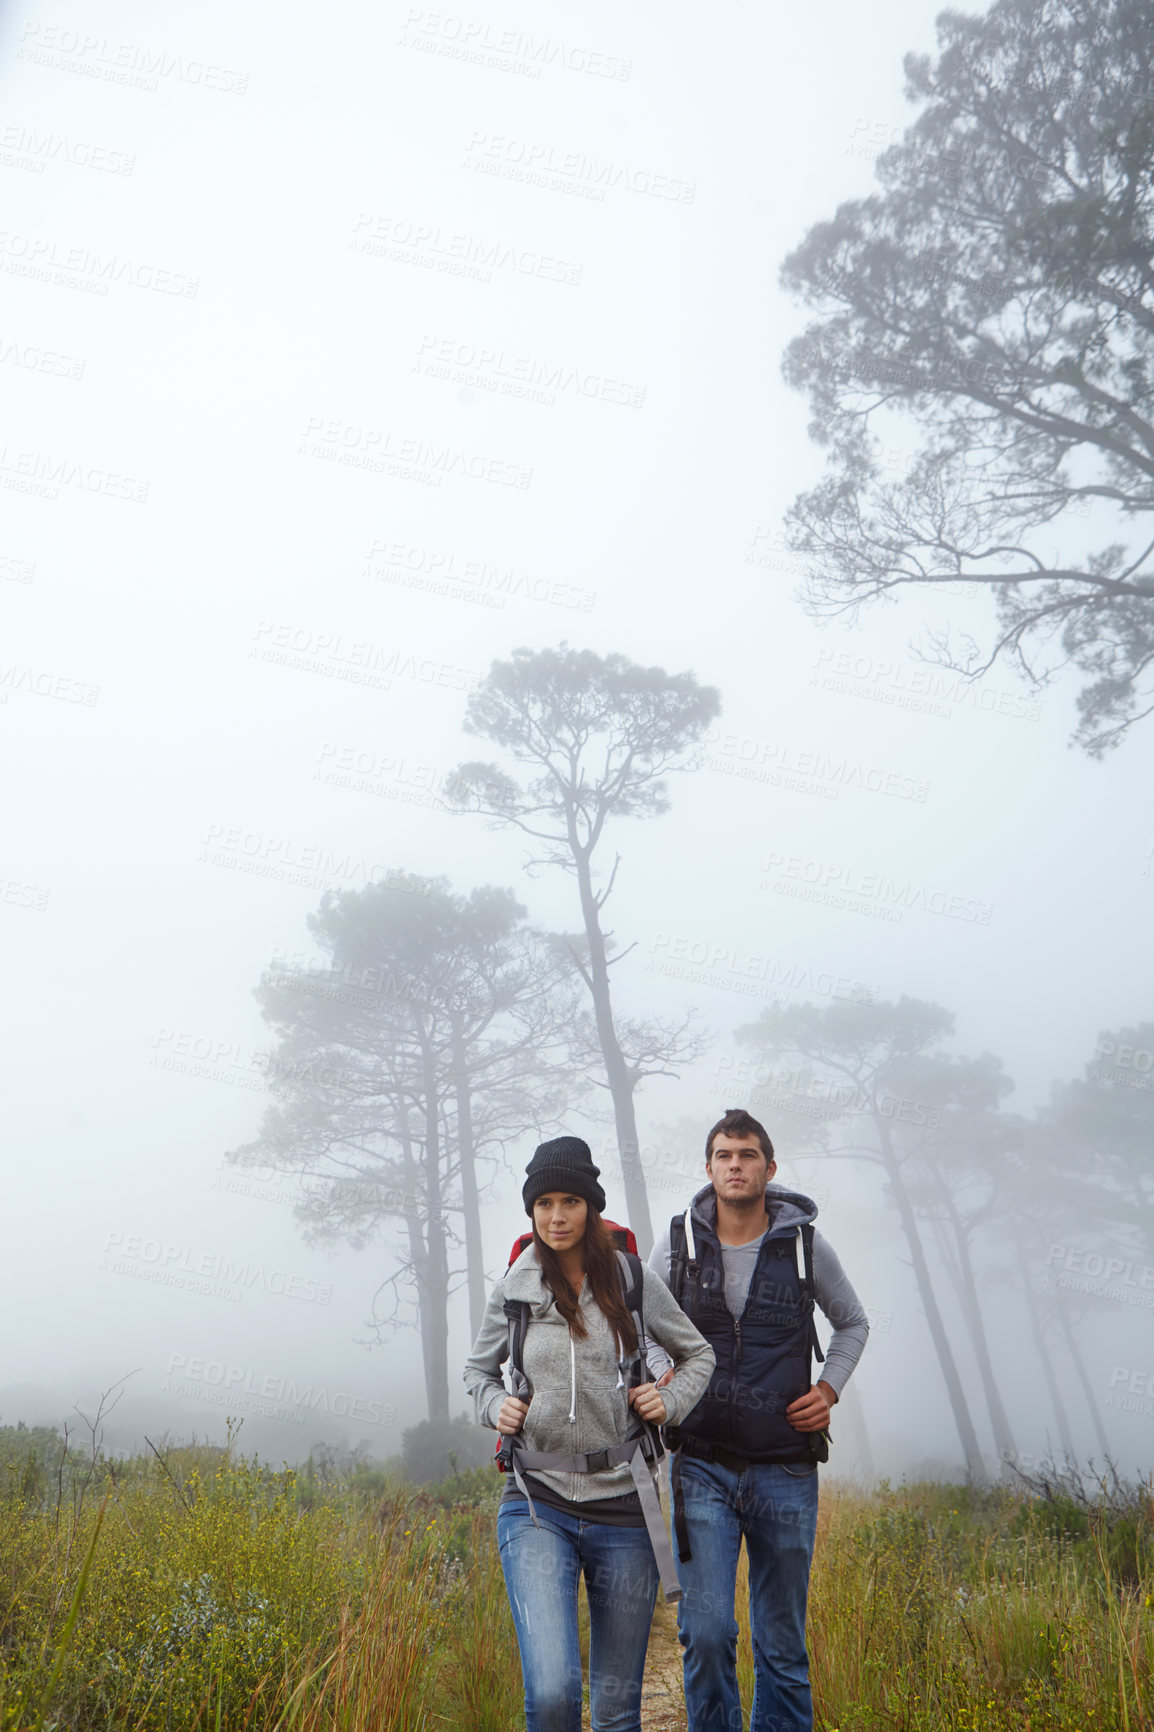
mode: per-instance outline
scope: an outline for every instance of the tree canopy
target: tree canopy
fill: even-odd
[[[378,1293],[387,1301],[378,1328],[405,1319],[410,1303],[421,1335],[430,1414],[448,1411],[447,1305],[461,1277],[457,1251],[463,1238],[472,1327],[479,1328],[486,1290],[479,1206],[485,1172],[511,1142],[525,1142],[554,1126],[577,1081],[567,1053],[574,1014],[572,983],[549,940],[526,924],[525,911],[508,890],[487,886],[456,896],[445,879],[410,878],[404,892],[384,883],[326,895],[308,927],[328,962],[318,970],[302,962],[269,970],[255,996],[279,1040],[267,1066],[272,1096],[256,1139],[228,1156],[239,1165],[267,1164],[305,1176],[308,1185],[298,1215],[312,1241],[364,1245],[389,1226],[399,1240]]]
[[[938,18],[940,55],[906,57],[907,95],[923,112],[876,164],[881,192],[841,205],[832,219],[817,224],[783,265],[783,285],[819,314],[785,352],[784,377],[810,397],[812,436],[830,452],[826,476],[789,511],[790,545],[810,557],[809,606],[819,612],[852,608],[910,585],[982,585],[996,597],[997,627],[985,653],[946,631],[930,641],[936,659],[978,674],[1002,654],[1040,681],[1068,662],[1083,674],[1076,739],[1093,755],[1103,754],[1154,707],[1154,13],[1132,0],[999,0],[980,18],[947,11]],[[881,435],[896,432],[895,413],[917,424],[921,438],[902,474],[885,467]]]
[[[524,833],[535,845],[528,865],[554,865],[575,876],[582,923],[581,937],[566,944],[569,960],[588,992],[592,1014],[575,1022],[574,1033],[589,1055],[597,1053],[612,1102],[629,1219],[644,1254],[652,1244],[652,1228],[633,1100],[641,1081],[694,1058],[702,1048],[691,1019],[621,1019],[612,1005],[608,970],[626,955],[603,925],[602,912],[616,881],[620,856],[603,872],[597,853],[611,819],[658,816],[668,810],[667,775],[690,766],[691,752],[721,708],[717,690],[699,685],[694,675],[639,666],[621,655],[572,650],[564,642],[557,649],[516,649],[508,661],[497,661],[467,704],[465,730],[496,743],[522,773],[488,762],[466,762],[451,776],[446,795],[460,811],[479,813]]]

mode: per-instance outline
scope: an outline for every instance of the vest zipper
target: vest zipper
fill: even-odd
[[[739,1419],[737,1396],[739,1369],[741,1362],[741,1325],[739,1317],[733,1317],[735,1341],[734,1372],[730,1382],[730,1430],[736,1432]]]

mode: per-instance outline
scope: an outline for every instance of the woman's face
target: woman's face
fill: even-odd
[[[560,1192],[549,1192],[537,1198],[533,1206],[534,1225],[543,1242],[557,1252],[572,1250],[584,1240],[589,1206],[584,1198]]]

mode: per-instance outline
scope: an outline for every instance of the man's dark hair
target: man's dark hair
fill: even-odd
[[[711,1161],[714,1140],[720,1133],[732,1137],[757,1138],[767,1163],[774,1161],[774,1150],[770,1138],[763,1125],[743,1108],[725,1109],[723,1117],[712,1127],[707,1136],[706,1147],[706,1158],[707,1164]]]

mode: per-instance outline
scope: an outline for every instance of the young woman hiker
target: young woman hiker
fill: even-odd
[[[501,1433],[510,1468],[497,1520],[498,1543],[523,1666],[526,1732],[580,1732],[582,1700],[577,1604],[578,1580],[584,1572],[589,1606],[591,1732],[639,1732],[642,1675],[661,1561],[669,1597],[678,1592],[650,1467],[652,1426],[680,1422],[694,1408],[709,1382],[715,1355],[655,1274],[633,1259],[622,1259],[604,1222],[605,1196],[587,1143],[564,1135],[539,1146],[528,1166],[523,1198],[533,1237],[492,1292],[464,1377],[479,1421]],[[639,1358],[638,1320],[673,1359],[673,1379],[658,1392]],[[515,1395],[508,1394],[499,1375],[503,1361],[519,1359],[525,1378]],[[513,1355],[512,1330],[522,1330]]]

